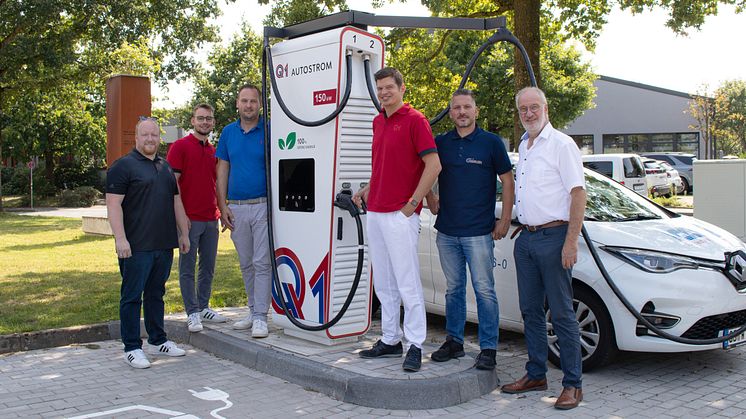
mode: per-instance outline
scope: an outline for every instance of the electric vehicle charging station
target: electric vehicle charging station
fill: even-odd
[[[349,97],[343,110],[332,120],[319,126],[310,127],[294,122],[274,99],[271,104],[271,167],[277,175],[271,178],[275,239],[274,252],[279,276],[283,285],[281,295],[273,288],[274,322],[285,328],[285,333],[325,344],[339,343],[353,339],[367,331],[370,325],[371,281],[367,252],[356,292],[343,318],[335,325],[323,331],[306,331],[294,326],[277,300],[284,297],[285,304],[295,318],[318,324],[327,323],[344,303],[353,286],[358,255],[358,242],[355,222],[346,211],[333,205],[336,193],[352,194],[366,184],[371,174],[372,120],[378,113],[369,95],[364,75],[364,55],[371,63],[374,72],[383,67],[384,44],[380,37],[357,28],[347,26],[280,42],[271,48],[274,75],[277,89],[292,100],[287,106],[294,115],[305,120],[317,120],[330,114],[345,95]],[[278,97],[274,88],[271,97]],[[354,75],[348,84],[348,74]]]

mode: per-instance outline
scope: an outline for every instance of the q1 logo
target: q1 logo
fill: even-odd
[[[276,67],[275,72],[276,78],[284,78],[288,73],[288,64],[283,65],[279,63]]]
[[[287,266],[292,274],[292,278],[289,282],[281,280],[282,296],[288,309],[295,318],[305,320],[317,319],[319,324],[324,323],[328,300],[327,296],[328,292],[327,282],[328,278],[328,253],[323,259],[307,283],[313,297],[317,299],[318,304],[310,309],[315,313],[305,313],[303,309],[306,293],[306,280],[302,265],[296,254],[288,248],[280,248],[275,251],[275,256],[278,269],[282,266]],[[272,292],[272,305],[277,314],[285,314],[279,302],[279,296],[274,286]]]

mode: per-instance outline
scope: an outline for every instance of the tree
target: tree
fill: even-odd
[[[522,42],[532,63],[539,87],[543,88],[541,49],[543,42],[542,26],[548,19],[555,23],[555,31],[552,35],[564,40],[575,39],[581,42],[589,51],[593,51],[596,39],[606,21],[606,17],[610,12],[615,4],[625,10],[629,10],[633,13],[641,13],[656,6],[668,10],[670,18],[665,25],[677,33],[685,35],[688,28],[699,29],[707,16],[716,14],[718,4],[736,4],[736,12],[742,12],[746,6],[746,0],[618,0],[614,2],[603,0],[551,0],[543,3],[538,0],[507,0],[460,2],[449,0],[421,0],[435,15],[492,17],[500,15],[513,16],[512,32]],[[514,77],[515,91],[530,84],[527,70],[522,66],[516,66]],[[515,139],[523,132],[517,114],[514,114],[514,133]],[[465,7],[475,8],[479,13],[464,11]],[[514,60],[519,63],[519,57],[516,50]]]
[[[218,46],[209,54],[207,62],[208,68],[197,72],[195,79],[195,89],[192,101],[181,113],[179,118],[183,127],[188,127],[191,114],[192,107],[201,102],[207,103],[215,107],[216,129],[214,134],[219,135],[220,128],[231,122],[237,118],[235,100],[239,87],[249,82],[258,86],[262,83],[260,73],[262,49],[262,38],[253,32],[248,24],[244,22],[238,35],[225,47]]]
[[[107,75],[107,65],[112,61],[92,59],[98,57],[117,58],[107,55],[127,45],[146,44],[148,54],[157,65],[154,76],[161,80],[183,77],[194,67],[194,59],[182,54],[201,44],[216,39],[216,29],[205,23],[218,12],[216,0],[100,0],[0,0],[0,150],[5,146],[5,137],[12,125],[17,133],[20,126],[11,120],[16,116],[8,112],[9,106],[20,106],[27,110],[35,109],[41,111],[42,103],[24,103],[31,99],[43,99],[56,91],[69,92],[70,83],[85,85],[92,80],[100,80]],[[88,101],[100,100],[95,106],[103,107],[102,96],[97,96],[91,89]],[[29,125],[40,116],[35,114],[25,121]]]
[[[714,108],[714,101],[708,95],[708,86],[704,84],[689,102],[689,112],[696,121],[696,124],[692,124],[689,128],[698,130],[704,143],[705,152],[703,158],[716,158],[716,151],[714,147],[713,141],[715,137],[715,130],[714,119],[715,115]]]
[[[282,27],[295,24],[327,15],[338,11],[348,9],[345,0],[326,0],[320,1],[298,0],[278,0],[274,1],[266,0],[258,0],[258,4],[273,4],[271,12],[264,21],[265,26]],[[374,4],[377,1],[373,0]]]
[[[715,92],[714,102],[715,124],[715,132],[718,143],[718,148],[726,154],[738,154],[743,153],[746,148],[746,82],[742,80],[725,81]]]
[[[700,130],[704,140],[706,150],[712,150],[708,157],[715,158],[719,157],[719,153],[735,155],[743,153],[746,149],[746,81],[740,80],[725,81],[709,98],[706,86],[701,89],[701,95],[695,96],[690,105],[690,113],[698,121],[692,128]]]

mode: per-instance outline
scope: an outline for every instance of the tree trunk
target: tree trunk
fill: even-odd
[[[55,158],[54,160],[56,142],[55,133],[46,133],[46,137],[45,146],[42,152],[42,157],[44,160],[45,167],[44,168],[44,176],[48,184],[53,186],[56,190],[55,183],[55,176],[54,172],[55,166]]]
[[[538,87],[542,86],[540,78],[540,14],[541,4],[540,0],[514,0],[514,26],[513,33],[523,45],[526,50],[533,69]],[[530,78],[522,57],[520,51],[516,48],[514,52],[514,80],[516,93],[520,89],[531,85]],[[517,151],[521,136],[525,131],[521,124],[517,111],[514,108],[514,136],[511,142],[511,149]]]

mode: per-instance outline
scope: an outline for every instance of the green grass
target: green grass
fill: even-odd
[[[651,199],[659,205],[666,207],[683,208],[689,208],[693,207],[689,204],[685,203],[679,199],[676,195],[669,197],[657,197]]]
[[[81,220],[51,217],[21,216],[0,212],[0,335],[103,322],[118,319],[119,290],[121,281],[112,237],[85,235],[81,229]],[[221,234],[211,303],[212,307],[239,306],[247,303],[238,263],[238,259],[228,232]],[[168,283],[165,300],[167,313],[182,312],[183,306],[178,281],[178,259],[176,255]]]

